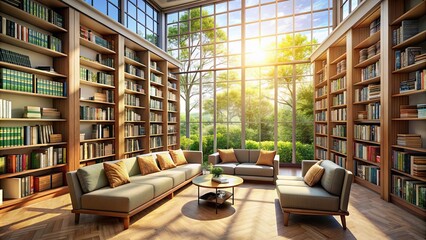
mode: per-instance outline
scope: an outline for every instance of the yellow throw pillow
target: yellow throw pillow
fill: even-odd
[[[320,166],[321,161],[320,161],[315,164],[309,169],[304,177],[304,180],[306,184],[310,186],[314,186],[317,182],[319,182],[324,172],[324,168]]]
[[[146,175],[152,173],[159,172],[161,171],[158,166],[153,156],[151,155],[148,155],[144,156],[138,156],[137,159],[141,174],[144,175]]]
[[[274,166],[274,158],[276,154],[276,151],[272,151],[260,150],[260,153],[258,159],[256,163],[256,165],[261,165]]]
[[[169,153],[173,161],[177,166],[181,165],[186,164],[188,163],[186,159],[182,150],[180,149],[178,150],[170,150]]]
[[[127,171],[125,163],[122,161],[121,161],[114,163],[110,163],[104,162],[103,165],[105,173],[109,182],[110,187],[114,188],[121,185],[128,183],[130,183],[130,179]]]
[[[167,170],[165,169],[175,168],[176,166],[171,157],[169,153],[163,153],[161,154],[157,154],[157,159],[160,165],[161,170]]]
[[[234,153],[234,151],[231,147],[231,149],[218,149],[219,155],[222,162],[223,163],[238,163],[238,161]]]

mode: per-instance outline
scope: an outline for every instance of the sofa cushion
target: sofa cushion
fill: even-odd
[[[127,158],[122,160],[126,165],[129,176],[133,176],[136,175],[141,174],[139,167],[136,156],[131,158]]]
[[[215,167],[221,167],[223,170],[223,174],[225,174],[234,175],[235,173],[235,167],[239,164],[237,163],[219,163],[221,164],[216,164]]]
[[[186,159],[182,150],[183,149],[178,149],[180,150],[170,150],[169,153],[172,159],[176,165],[177,166],[181,165],[186,164],[188,163]]]
[[[256,160],[256,165],[261,165],[272,166],[273,168],[274,164],[274,158],[276,154],[276,151],[272,151],[260,150],[260,152],[257,162]]]
[[[277,185],[276,188],[277,192],[280,202],[282,208],[287,208],[304,209],[326,211],[339,211],[339,197],[333,195],[329,193],[319,186],[313,187],[290,186],[286,185]]]
[[[335,195],[339,195],[341,194],[342,186],[343,184],[346,171],[343,168],[329,160],[325,160],[321,162],[321,165],[324,169],[324,173],[321,179],[321,183],[322,187],[330,193]]]
[[[104,187],[109,185],[109,183],[104,171],[103,166],[102,164],[96,164],[88,166],[78,169],[76,173],[78,177],[81,187],[84,193],[92,192],[93,191]]]
[[[277,180],[276,181],[276,185],[293,186],[308,187],[308,185],[302,180],[304,179],[300,180],[295,180],[283,179],[279,179]]]
[[[167,151],[167,153],[156,154],[158,163],[159,163],[161,170],[165,170],[177,167],[170,156],[170,155]]]
[[[149,184],[153,186],[154,188],[154,197],[156,197],[164,193],[172,188],[173,188],[173,180],[171,177],[159,176],[154,176],[150,174],[151,175],[147,175],[141,176],[143,175],[136,176],[132,176],[131,179],[132,182],[140,184]]]
[[[273,167],[269,166],[259,165],[254,164],[256,163],[243,163],[241,164],[240,164],[235,167],[235,174],[238,175],[258,176],[271,177],[273,176]]]
[[[138,156],[137,159],[138,164],[142,175],[147,175],[152,173],[159,172],[161,171],[158,166],[156,161],[155,160],[152,155],[146,155],[144,156]]]
[[[255,150],[257,149],[251,150],[253,149],[249,150],[249,162],[252,163],[256,163],[258,159],[260,154],[260,150]]]
[[[81,200],[82,208],[85,209],[97,210],[106,211],[121,212],[126,213],[132,210],[149,201],[154,198],[154,186],[147,184],[129,183],[115,188],[105,187],[89,193],[82,195]]]
[[[234,149],[234,153],[236,157],[238,162],[241,163],[248,163],[249,161],[249,150],[243,149]]]
[[[230,149],[218,149],[219,155],[222,163],[238,163],[238,161],[236,157],[233,149],[232,148]]]
[[[315,164],[309,169],[304,177],[304,180],[306,184],[310,186],[314,186],[316,184],[320,181],[322,176],[324,172],[324,168],[320,166],[321,161],[319,161],[319,162]]]
[[[281,175],[277,175],[277,179],[282,180],[293,180],[304,181],[303,178],[304,177],[296,176],[289,176]]]
[[[118,161],[120,162],[112,163],[104,162],[103,164],[104,170],[108,180],[110,187],[114,188],[125,184],[130,183],[130,181],[126,166],[124,162],[122,161]]]
[[[173,186],[176,186],[182,183],[186,180],[185,175],[185,171],[178,171],[177,168],[172,168],[174,169],[171,169],[147,175],[147,176],[154,177],[168,177],[172,179],[173,181]]]
[[[193,177],[198,174],[202,171],[202,167],[201,164],[197,164],[193,163],[195,164],[188,164],[182,165],[177,167],[177,169],[184,169],[186,177],[186,181],[187,180]]]

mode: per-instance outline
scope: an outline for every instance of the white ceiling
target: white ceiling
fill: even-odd
[[[152,0],[155,2],[162,8],[166,8],[175,7],[179,5],[185,5],[191,3],[197,2],[200,0]]]

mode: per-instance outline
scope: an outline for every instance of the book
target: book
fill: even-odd
[[[21,192],[22,194],[21,182],[21,178],[6,178],[0,180],[0,188],[3,189],[3,197],[6,199],[18,199],[22,197]]]
[[[228,183],[229,181],[227,178],[223,177],[217,177],[219,178],[213,177],[212,180],[213,181],[220,183]]]

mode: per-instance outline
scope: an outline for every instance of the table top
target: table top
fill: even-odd
[[[228,188],[237,186],[242,184],[243,183],[243,179],[237,176],[222,174],[221,177],[228,179],[228,183],[219,183],[211,180],[213,176],[212,174],[207,174],[209,175],[202,175],[195,178],[192,181],[193,184],[200,187],[211,188]]]

